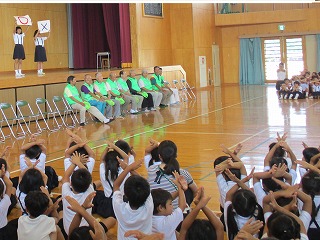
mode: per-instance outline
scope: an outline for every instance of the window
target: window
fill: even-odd
[[[304,68],[303,42],[302,37],[278,37],[271,39],[263,39],[264,59],[264,65],[265,71],[266,81],[272,81],[277,80],[277,71],[279,63],[282,62],[284,63],[288,79],[294,75],[298,75]]]

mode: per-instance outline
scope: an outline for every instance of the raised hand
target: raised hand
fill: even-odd
[[[76,150],[76,153],[75,151],[71,157],[71,159],[70,159],[72,163],[78,166],[81,162],[81,157],[80,152],[79,154]]]
[[[94,232],[91,230],[89,230],[90,236],[91,236],[93,240],[106,240],[107,238],[106,234],[104,232],[100,226],[102,225],[96,221],[94,221]]]
[[[97,192],[93,192],[89,194],[86,198],[83,204],[82,203],[82,207],[84,207],[86,209],[92,208],[93,206],[92,202],[94,197],[95,197],[96,193]]]
[[[263,226],[263,222],[259,220],[255,221],[254,222],[254,218],[253,217],[249,219],[241,229],[241,230],[245,230],[243,231],[247,232],[252,235],[257,234]]]
[[[188,185],[186,180],[184,176],[180,175],[177,171],[174,171],[173,174],[175,178],[178,183],[178,185],[179,183],[181,187],[185,192],[188,188]]]
[[[5,157],[7,153],[12,147],[10,146],[6,146],[2,153],[0,154],[0,158],[1,158]]]
[[[276,171],[273,175],[275,178],[282,177],[283,177],[286,172],[287,168],[286,164],[282,163],[284,164],[279,164],[279,166]]]

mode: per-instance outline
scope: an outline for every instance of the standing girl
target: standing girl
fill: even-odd
[[[25,37],[25,33],[22,33],[22,29],[20,26],[16,26],[14,31],[13,33],[13,37],[15,45],[13,56],[14,62],[15,60],[14,64],[15,74],[16,78],[20,78],[25,76],[25,74],[22,74],[21,70],[22,66],[22,60],[26,59],[25,58],[25,53],[23,45],[23,38]],[[26,32],[28,31],[29,27],[29,25],[26,30]]]
[[[40,32],[38,31],[40,30],[35,30],[34,35],[34,40],[36,48],[35,49],[34,62],[37,62],[37,66],[38,72],[37,72],[39,76],[45,75],[45,73],[43,71],[43,62],[45,62],[47,61],[46,52],[44,45],[44,41],[48,39],[50,35],[50,31],[48,37],[42,37]]]

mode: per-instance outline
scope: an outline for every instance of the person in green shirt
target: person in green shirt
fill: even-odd
[[[115,99],[111,99],[111,94],[109,93],[110,89],[110,85],[107,83],[104,80],[101,72],[97,72],[95,75],[96,79],[94,82],[94,86],[95,94],[99,96],[100,98],[105,100],[107,102],[106,111],[106,116],[111,118],[112,116],[112,109],[114,112],[114,114],[113,114],[115,118],[119,118],[123,119],[123,117],[121,117],[120,102],[120,101]]]
[[[90,113],[102,122],[106,124],[110,122],[110,120],[105,117],[96,107],[92,106],[87,102],[83,101],[83,100],[80,96],[80,94],[76,86],[75,86],[77,81],[76,80],[75,76],[70,75],[67,79],[67,85],[64,90],[64,97],[72,108],[80,111],[80,126],[84,126],[85,124],[85,115],[86,111],[90,112]]]
[[[139,112],[141,109],[143,98],[143,96],[139,95],[132,95],[126,82],[127,80],[127,75],[126,71],[122,70],[119,73],[120,78],[117,79],[117,83],[119,90],[123,95],[124,100],[130,102],[131,102],[131,108],[130,112],[131,114],[135,114]]]
[[[170,88],[167,84],[169,83],[164,80],[164,76],[162,74],[162,69],[160,66],[159,71],[159,75],[161,79],[161,80],[164,84],[166,89],[168,89],[172,91],[172,94],[170,98],[170,105],[177,104],[181,103],[180,102],[180,99],[179,92],[177,88]]]
[[[152,111],[156,110],[154,107],[153,99],[151,94],[141,90],[141,88],[139,87],[137,79],[135,77],[135,69],[134,71],[133,69],[129,71],[129,76],[127,82],[127,84],[131,93],[130,94],[143,96],[142,106],[142,111],[145,112],[149,112],[151,109]]]
[[[120,101],[121,107],[121,111],[123,114],[127,111],[128,105],[130,102],[124,100],[123,94],[120,91],[117,82],[116,83],[117,78],[116,74],[113,72],[112,71],[109,75],[109,77],[106,81],[106,83],[108,83],[110,87],[110,90],[108,94],[110,93],[111,97],[111,99],[116,99]]]
[[[141,76],[138,82],[140,88],[144,91],[151,94],[153,99],[154,105],[154,107],[158,109],[162,99],[162,93],[158,92],[154,90],[150,81],[148,78],[148,72],[145,68],[144,70],[143,68]]]
[[[169,104],[171,95],[173,94],[172,90],[165,85],[163,80],[160,75],[160,68],[159,66],[155,66],[154,69],[154,73],[151,77],[150,80],[154,90],[159,92],[163,95],[160,106],[163,107],[167,107]]]

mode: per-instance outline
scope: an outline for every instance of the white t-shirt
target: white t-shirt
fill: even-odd
[[[91,184],[85,193],[80,193],[76,194],[71,190],[71,186],[69,182],[65,182],[62,186],[62,192],[63,212],[63,224],[65,232],[69,235],[69,228],[72,221],[76,213],[68,209],[69,204],[66,200],[65,198],[66,196],[70,196],[74,198],[81,205],[83,204],[86,198],[90,193],[94,192],[93,186]],[[87,222],[83,217],[82,220],[79,226],[90,226]],[[92,208],[86,210],[90,215],[92,211]]]
[[[145,85],[142,79],[139,79],[138,82],[138,84],[140,88],[144,88],[145,86]]]
[[[234,217],[238,227],[238,229],[241,229],[245,224],[251,217],[244,217],[237,214],[235,214],[235,217]],[[227,221],[228,223],[228,216],[227,211],[228,207],[233,203],[230,201],[226,201],[224,205],[224,218],[226,229],[227,235],[228,233],[228,226]],[[258,238],[258,234],[255,234],[254,237]],[[254,220],[253,222],[255,222]]]
[[[159,232],[165,234],[165,238],[163,239],[170,240],[176,240],[176,236],[175,231],[177,227],[183,219],[183,214],[182,209],[178,208],[176,209],[175,209],[171,215],[165,216],[155,216],[155,214],[152,218],[152,232],[155,233]]]
[[[283,71],[277,71],[277,80],[284,80],[286,77],[286,71],[285,70]]]
[[[300,236],[300,240],[309,240],[308,236],[303,233],[300,233],[301,237]],[[261,239],[269,237],[268,236],[268,234],[267,233],[263,234],[263,235]]]
[[[104,191],[104,193],[106,197],[110,197],[112,190],[107,180],[106,181],[105,170],[105,164],[103,161],[100,165],[100,178]],[[130,175],[129,173],[125,178],[120,187],[120,191],[123,193],[124,183],[126,180]],[[110,183],[112,186],[113,187],[114,182],[115,181],[111,180],[111,175],[109,170],[108,180],[109,178]],[[118,173],[118,177],[123,171],[124,170],[120,167],[119,166]]]
[[[267,194],[264,189],[263,189],[260,181],[258,182],[257,182],[253,185],[255,196],[256,194],[257,201],[260,206],[263,206],[263,199]]]
[[[220,195],[220,204],[222,207],[224,206],[227,192],[233,187],[236,183],[232,181],[226,181],[223,175],[221,174],[219,174],[216,179]],[[247,176],[245,175],[241,175],[241,179],[245,178]],[[249,184],[247,183],[246,184],[249,188]]]
[[[41,215],[36,218],[33,219],[28,216],[21,216],[18,221],[18,229],[17,231],[19,240],[29,240],[33,239],[42,240],[50,240],[49,234],[53,233],[51,232],[56,232],[56,226],[54,218],[46,216],[47,215]]]
[[[291,185],[294,185],[296,181],[297,178],[297,174],[296,170],[294,170],[292,169],[290,164],[289,163],[289,159],[286,159],[288,163],[289,173],[290,174],[292,178]],[[265,173],[266,172],[270,170],[270,166],[265,166],[264,169]]]
[[[23,46],[23,38],[25,37],[25,33],[19,34],[15,33],[14,35],[13,33],[14,43],[17,44],[22,44]]]
[[[35,44],[35,46],[40,46],[44,47],[44,41],[47,40],[47,37],[37,37],[34,42]]]
[[[45,166],[46,158],[46,154],[42,153],[41,153],[39,157],[40,162],[36,165],[37,168],[44,173],[45,173]],[[25,162],[25,159],[23,159],[27,156],[25,154],[21,154],[19,158],[20,158],[20,166],[21,172],[28,168],[28,167]],[[34,164],[37,160],[38,159],[30,159],[31,163]]]
[[[123,201],[123,194],[119,191],[115,191],[113,197],[113,202],[112,202],[115,215],[117,219],[118,223],[118,231],[117,235],[119,240],[126,239],[136,239],[132,237],[125,238],[124,235],[128,230],[139,230],[146,234],[152,234],[152,226],[153,206],[153,200],[151,194],[149,195],[144,204],[136,210],[131,209],[130,204]]]
[[[91,157],[89,157],[88,160],[88,162],[86,163],[88,171],[91,173],[89,174],[92,174],[95,162],[95,160]],[[64,163],[65,171],[71,166],[72,162],[71,163],[71,158],[65,158]],[[77,166],[74,171],[78,170],[79,169],[78,166]]]
[[[317,208],[320,204],[320,195],[316,195],[314,198],[315,207]],[[303,210],[302,212],[303,203],[299,198],[298,201],[298,209],[301,217]],[[315,218],[316,222],[320,225],[320,210],[319,210]],[[313,222],[310,226],[310,228],[316,228],[316,226]],[[309,227],[309,226],[311,219],[310,220],[308,226],[307,230]]]
[[[8,209],[11,204],[11,201],[9,196],[5,194],[3,198],[2,200],[1,198],[0,205],[0,229],[6,226],[7,224],[7,215]]]
[[[26,193],[20,191],[20,189],[19,185],[17,186],[16,195],[18,199],[18,202],[20,206],[22,212],[26,212],[25,201],[25,197],[26,199],[27,194],[24,194]]]
[[[144,157],[144,163],[147,170],[149,167],[149,163],[152,158],[151,154],[146,154]],[[155,162],[151,165],[159,165],[162,163],[160,162]]]

